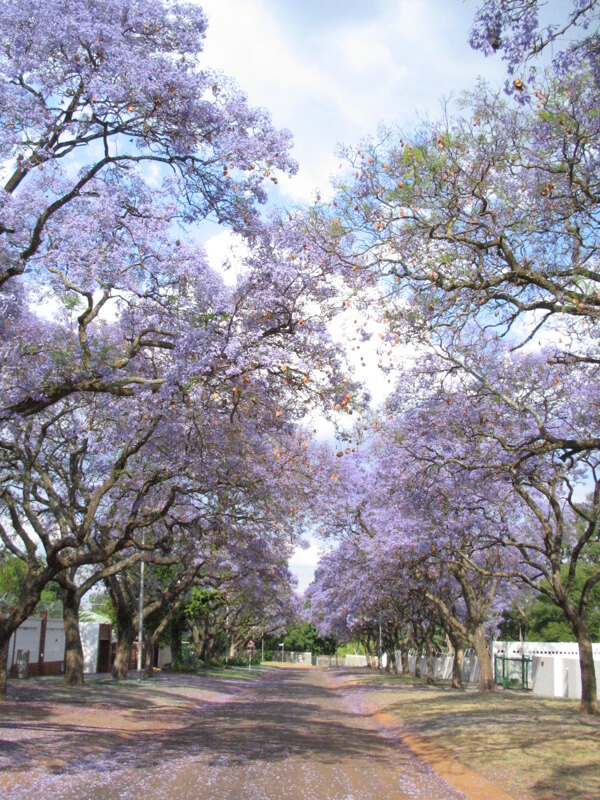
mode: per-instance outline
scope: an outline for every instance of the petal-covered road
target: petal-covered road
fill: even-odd
[[[49,800],[140,798],[147,800],[242,800],[356,800],[370,798],[433,800],[458,800],[462,797],[369,714],[359,711],[348,694],[336,686],[327,672],[319,670],[271,670],[238,694],[178,712],[164,704],[164,725],[145,726],[143,708],[126,729],[116,729],[114,723],[92,727],[92,716],[86,726],[85,712],[71,722],[54,714],[37,720],[18,720],[0,731],[1,784],[3,800],[20,800],[36,796]],[[11,729],[21,735],[11,738]]]

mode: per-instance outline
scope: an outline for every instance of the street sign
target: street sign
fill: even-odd
[[[256,649],[256,646],[253,640],[250,640],[247,645],[247,649],[249,650],[253,650]]]

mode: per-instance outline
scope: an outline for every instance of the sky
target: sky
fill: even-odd
[[[472,88],[479,75],[498,87],[504,80],[504,68],[499,58],[487,59],[467,45],[468,32],[479,2],[472,0],[198,0],[209,20],[205,49],[205,64],[234,78],[252,105],[269,109],[275,126],[291,130],[295,142],[293,153],[300,166],[297,176],[280,179],[271,201],[284,206],[308,202],[319,192],[326,198],[331,177],[339,170],[340,158],[336,154],[339,145],[357,145],[362,138],[375,134],[379,123],[384,122],[408,134],[418,119],[439,117],[444,99],[457,98],[464,89]],[[298,549],[289,563],[302,591],[312,578],[319,554],[319,544],[311,540],[309,549]],[[205,246],[215,267],[232,245],[231,234],[216,228],[213,236],[209,230]]]

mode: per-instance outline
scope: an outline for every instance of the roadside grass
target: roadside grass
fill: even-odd
[[[459,761],[477,771],[521,800],[598,800],[600,796],[600,717],[590,717],[579,713],[579,701],[542,698],[521,692],[497,690],[492,693],[482,693],[472,690],[454,691],[447,685],[428,686],[422,679],[355,673],[344,681],[346,686],[360,686],[366,700],[391,715],[412,732],[442,748]]]

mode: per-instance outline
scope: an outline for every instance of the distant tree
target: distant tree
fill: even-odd
[[[97,591],[89,596],[90,609],[95,613],[101,616],[108,618],[113,626],[116,626],[116,614],[115,609],[109,594],[105,591]]]
[[[571,626],[562,610],[546,594],[541,594],[526,606],[525,610],[527,621],[527,638],[532,641],[577,641],[576,637]],[[591,640],[595,642],[600,642],[600,584],[596,584],[590,593],[586,616]],[[597,568],[590,564],[580,564],[576,571],[574,583],[569,596],[573,605],[578,605],[580,600],[582,591],[587,580],[596,573]],[[569,568],[565,564],[564,573]]]

